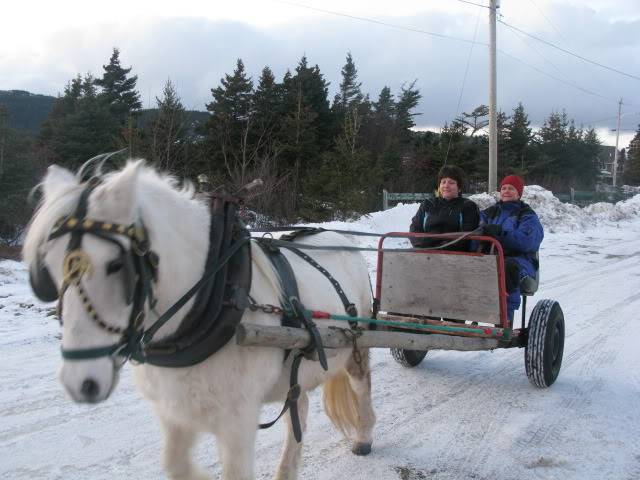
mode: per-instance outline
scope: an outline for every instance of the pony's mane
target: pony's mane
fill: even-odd
[[[36,259],[39,248],[49,236],[57,220],[71,214],[75,210],[81,193],[86,186],[80,179],[84,165],[76,174],[76,183],[71,183],[66,187],[55,190],[55,194],[43,195],[28,227],[23,247],[23,259],[29,265]],[[155,168],[145,165],[141,159],[128,162],[122,169],[106,174],[102,178],[102,185],[107,187],[116,182],[131,169],[139,168],[138,177],[138,188],[140,192],[138,196],[138,210],[145,210],[152,207],[152,199],[148,199],[146,193],[152,191],[158,191],[165,194],[171,194],[181,201],[200,203],[195,197],[195,189],[192,183],[187,181],[181,182],[173,176],[167,173],[158,172]],[[42,189],[43,182],[34,189]]]

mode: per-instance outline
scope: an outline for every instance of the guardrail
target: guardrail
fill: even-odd
[[[382,206],[383,210],[389,209],[389,201],[399,201],[420,202],[428,198],[434,198],[434,194],[430,193],[393,193],[383,189],[382,196]]]
[[[571,189],[569,193],[553,193],[561,202],[574,204],[582,207],[588,205],[599,202],[615,203],[633,197],[634,193],[624,193],[620,191],[583,191]],[[383,189],[382,194],[382,207],[384,211],[390,208],[389,203],[393,201],[414,202],[421,202],[427,198],[434,198],[434,194],[430,193],[401,193],[389,192]]]
[[[614,203],[628,199],[635,195],[632,193],[624,193],[620,191],[583,191],[571,189],[569,193],[553,193],[561,202],[574,204],[580,206],[584,206],[599,202]]]

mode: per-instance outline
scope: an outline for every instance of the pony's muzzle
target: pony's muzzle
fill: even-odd
[[[64,362],[60,374],[60,379],[67,392],[74,401],[78,403],[97,403],[106,400],[113,390],[117,382],[117,370],[112,359],[108,358],[104,358],[91,361],[68,361]]]

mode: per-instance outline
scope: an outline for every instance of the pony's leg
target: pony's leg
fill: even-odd
[[[373,429],[376,419],[372,404],[371,395],[371,375],[369,363],[369,353],[368,349],[354,349],[346,365],[350,385],[355,394],[357,414],[354,444],[352,448],[352,452],[357,455],[368,455],[371,451]]]
[[[254,408],[240,408],[228,417],[228,423],[220,426],[215,432],[220,460],[222,465],[222,480],[254,480],[255,439],[259,419],[259,405]]]
[[[280,461],[275,474],[274,480],[294,480],[298,477],[298,473],[300,465],[302,442],[298,443],[294,436],[290,413],[286,412],[285,416],[287,425],[285,443],[284,448],[282,452]],[[300,421],[300,425],[303,436],[306,429],[308,410],[308,397],[306,392],[301,391],[297,404],[298,412]]]
[[[161,418],[161,421],[165,435],[165,439],[163,453],[163,465],[168,477],[172,480],[207,480],[211,478],[206,471],[192,463],[190,452],[197,436],[196,432],[190,429],[176,425]]]

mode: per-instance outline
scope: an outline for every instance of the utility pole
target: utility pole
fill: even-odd
[[[618,116],[617,120],[616,139],[614,155],[613,172],[612,171],[613,177],[613,187],[617,186],[617,173],[618,151],[620,128],[621,109],[622,103],[622,97],[619,102]]]
[[[489,158],[488,181],[488,191],[493,193],[497,188],[497,111],[496,107],[497,99],[496,86],[497,82],[496,63],[496,22],[497,10],[499,7],[499,0],[490,0],[489,10],[490,38],[489,47],[490,61],[489,84]]]

